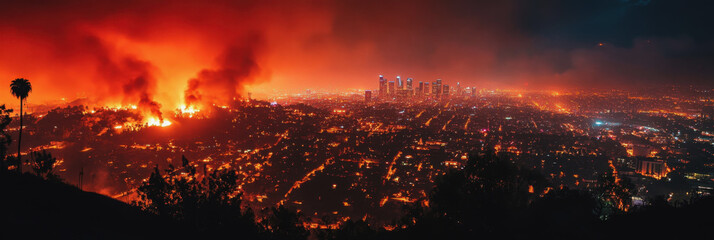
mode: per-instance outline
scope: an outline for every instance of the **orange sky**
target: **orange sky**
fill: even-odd
[[[187,95],[204,103],[220,103],[247,91],[269,93],[273,90],[301,92],[308,88],[319,89],[376,88],[378,75],[412,77],[417,81],[432,81],[439,77],[448,83],[460,82],[466,86],[517,88],[543,88],[605,86],[616,87],[634,82],[638,83],[682,81],[671,78],[689,72],[690,61],[670,61],[671,52],[691,48],[693,39],[684,34],[677,37],[626,36],[627,44],[599,44],[599,36],[553,44],[562,34],[583,35],[565,26],[563,32],[550,33],[551,22],[536,28],[525,17],[548,20],[559,14],[525,11],[522,1],[457,1],[445,3],[438,1],[327,1],[223,1],[142,1],[102,2],[83,0],[49,2],[30,0],[10,3],[0,11],[0,79],[28,78],[35,87],[29,98],[30,105],[86,97],[91,101],[106,104],[159,104],[164,112],[185,104]],[[0,102],[17,105],[7,89],[0,92]],[[681,77],[709,79],[709,72]]]

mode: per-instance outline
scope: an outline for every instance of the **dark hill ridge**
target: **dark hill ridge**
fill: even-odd
[[[0,205],[2,209],[0,213],[0,239],[35,239],[39,238],[62,239],[163,239],[178,235],[176,227],[170,221],[162,219],[142,211],[138,208],[103,195],[82,191],[73,186],[57,182],[49,182],[27,173],[20,176],[10,176],[0,179]]]
[[[82,191],[73,186],[57,182],[46,181],[30,174],[19,176],[10,176],[0,179],[0,239],[210,239],[210,237],[199,235],[189,227],[185,227],[175,222],[144,212],[138,208],[99,194]],[[662,200],[658,203],[617,216],[605,222],[591,222],[590,211],[582,198],[570,196],[535,204],[530,210],[523,210],[526,218],[511,222],[519,226],[520,232],[503,231],[504,226],[498,226],[498,231],[478,233],[485,239],[600,239],[604,237],[619,239],[674,239],[691,237],[712,236],[708,229],[714,222],[714,198],[703,198],[676,208],[668,205]],[[440,239],[439,235],[444,235],[452,227],[428,221],[421,225],[390,232],[365,230],[357,231],[351,226],[338,230],[332,239]],[[235,239],[245,239],[240,231],[226,231],[223,236],[216,238]],[[265,235],[266,239],[304,239],[304,236],[280,235]]]

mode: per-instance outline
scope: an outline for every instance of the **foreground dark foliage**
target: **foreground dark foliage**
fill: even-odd
[[[1,217],[2,239],[29,238],[88,239],[337,239],[525,239],[678,238],[698,236],[707,232],[707,227],[714,223],[714,198],[695,198],[674,208],[663,199],[653,200],[649,206],[619,210],[613,206],[628,199],[627,181],[616,181],[611,174],[604,174],[601,187],[588,191],[583,191],[554,188],[535,172],[519,167],[507,158],[486,154],[474,154],[465,168],[447,174],[437,181],[435,188],[429,198],[404,207],[404,217],[398,220],[391,231],[374,227],[363,221],[347,221],[337,230],[308,230],[302,227],[300,213],[282,206],[260,210],[262,217],[256,218],[251,209],[241,206],[240,193],[235,191],[236,183],[235,173],[225,169],[200,172],[185,158],[180,168],[171,167],[162,173],[158,168],[139,190],[142,201],[137,203],[140,207],[132,206],[98,194],[84,192],[72,186],[29,174],[14,174],[3,176],[0,180],[1,191],[6,194],[0,200],[4,208]]]
[[[26,173],[22,175],[14,174],[0,177],[0,205],[2,209],[0,213],[0,239],[163,239],[181,236],[180,226],[170,221],[162,220],[150,213],[103,195],[82,191],[75,187],[56,181],[49,181],[37,176]]]

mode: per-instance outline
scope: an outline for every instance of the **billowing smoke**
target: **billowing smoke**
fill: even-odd
[[[105,58],[100,58],[100,63],[97,72],[101,73],[100,82],[106,86],[110,86],[115,90],[121,89],[121,91],[117,91],[111,94],[119,96],[123,105],[136,105],[140,111],[148,113],[153,117],[163,120],[160,104],[154,100],[156,85],[156,80],[152,73],[153,66],[148,62],[137,59],[127,56],[117,60],[112,60],[108,55],[104,55]]]
[[[8,79],[19,77],[29,78],[35,87],[29,103],[36,104],[81,98],[98,105],[133,105],[153,117],[162,118],[161,112],[171,111],[184,104],[199,105],[224,104],[244,93],[246,85],[267,81],[266,36],[295,36],[312,31],[305,22],[323,22],[328,15],[308,16],[315,6],[296,6],[271,2],[237,1],[216,1],[209,3],[198,1],[175,2],[171,1],[158,1],[98,2],[85,0],[45,3],[30,0],[5,4],[0,12],[0,78]],[[0,94],[3,103],[15,103],[9,94]],[[284,25],[297,23],[300,27]]]
[[[185,101],[188,106],[194,106],[204,104],[222,104],[230,102],[232,98],[240,96],[243,92],[246,84],[254,83],[261,72],[261,68],[256,58],[257,52],[261,50],[263,44],[263,39],[259,36],[252,36],[243,40],[241,44],[228,47],[223,54],[218,60],[218,67],[214,69],[205,69],[200,71],[196,78],[189,79],[187,88],[185,91]]]
[[[556,87],[636,87],[645,84],[712,84],[714,56],[714,31],[708,31],[710,1],[691,1],[551,0],[539,2],[520,0],[487,1],[393,0],[256,1],[246,0],[182,1],[156,0],[101,1],[83,0],[54,1],[24,0],[5,2],[0,9],[0,79],[29,78],[35,88],[28,99],[30,105],[61,99],[85,98],[100,104],[133,104],[158,117],[158,111],[169,112],[184,104],[196,105],[223,104],[247,92],[298,91],[318,89],[374,88],[376,75],[413,77],[417,81],[431,81],[439,77],[448,83],[460,82],[464,86],[533,88]],[[0,101],[16,107],[17,101],[6,91],[0,91]]]
[[[138,77],[124,85],[124,94],[125,98],[136,96],[139,98],[138,104],[138,108],[143,111],[147,111],[160,120],[163,120],[161,109],[161,105],[152,99],[152,97],[148,91],[149,77],[147,76],[138,76]]]

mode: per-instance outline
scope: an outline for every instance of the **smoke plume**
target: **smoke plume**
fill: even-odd
[[[707,1],[550,0],[539,2],[520,0],[489,1],[379,0],[253,1],[249,0],[181,1],[157,0],[100,1],[82,0],[51,1],[26,0],[3,3],[0,12],[0,79],[29,78],[35,88],[28,100],[30,105],[82,98],[105,105],[127,104],[136,105],[152,115],[172,111],[182,105],[224,104],[246,92],[272,93],[276,90],[299,92],[309,89],[375,89],[377,75],[412,77],[416,81],[433,81],[438,78],[452,84],[459,82],[465,86],[521,88],[546,88],[571,87],[590,88],[637,87],[646,84],[712,84],[714,56],[714,32],[708,30],[709,11],[714,3]],[[0,91],[0,101],[17,108],[17,101],[6,91]]]
[[[203,104],[218,104],[231,102],[232,98],[240,96],[243,93],[245,85],[253,83],[257,81],[257,76],[261,73],[261,69],[256,57],[263,44],[262,39],[257,36],[252,36],[245,40],[239,45],[229,46],[218,60],[219,66],[214,69],[205,69],[200,71],[195,79],[193,78],[188,81],[188,86],[185,92],[185,101],[188,106],[193,106]]]

